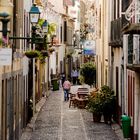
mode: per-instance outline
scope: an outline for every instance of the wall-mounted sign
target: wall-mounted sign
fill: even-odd
[[[12,49],[10,48],[0,48],[0,66],[2,66],[11,65],[12,63]]]
[[[83,50],[85,55],[95,55],[96,53],[96,44],[95,40],[85,40],[83,43],[83,48],[84,46]]]

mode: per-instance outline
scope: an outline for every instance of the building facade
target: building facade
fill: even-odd
[[[131,119],[131,138],[135,140],[136,140],[140,139],[139,120],[140,120],[139,112],[139,32],[140,34],[139,25],[139,4],[140,4],[138,0],[124,0],[116,1],[114,0],[110,5],[110,10],[113,11],[111,15],[111,25],[110,27],[111,31],[109,44],[110,48],[110,54],[109,52],[110,62],[109,70],[110,76],[110,80],[109,84],[114,90],[117,96],[118,107],[117,111],[118,117],[119,115],[118,122],[119,123],[121,123],[119,118],[120,118],[122,114],[124,114],[128,115]]]

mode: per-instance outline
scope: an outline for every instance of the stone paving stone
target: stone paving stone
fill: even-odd
[[[51,94],[40,111],[35,123],[35,127],[33,132],[32,132],[30,140],[119,140],[114,131],[112,130],[110,125],[107,125],[103,123],[94,123],[92,118],[92,114],[88,112],[84,109],[80,109],[74,108],[73,107],[69,108],[69,102],[64,102],[63,99],[63,92],[64,91],[61,90],[53,92]]]

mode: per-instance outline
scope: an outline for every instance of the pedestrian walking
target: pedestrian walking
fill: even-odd
[[[72,81],[73,81],[73,85],[75,85],[77,83],[77,79],[78,73],[76,69],[74,67],[71,73]]]
[[[65,80],[66,76],[65,78],[65,73],[62,73],[61,78],[62,87]]]
[[[64,97],[64,101],[68,101],[69,99],[69,93],[71,86],[71,82],[70,84],[69,80],[65,80],[65,82],[63,83]]]

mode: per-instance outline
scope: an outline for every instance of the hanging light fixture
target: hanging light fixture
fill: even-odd
[[[35,5],[37,4],[33,4],[33,5],[30,10],[29,14],[30,18],[30,22],[33,24],[37,24],[40,17],[40,13],[39,8]]]
[[[48,23],[46,19],[42,25],[42,29],[44,33],[47,33],[48,31]]]

